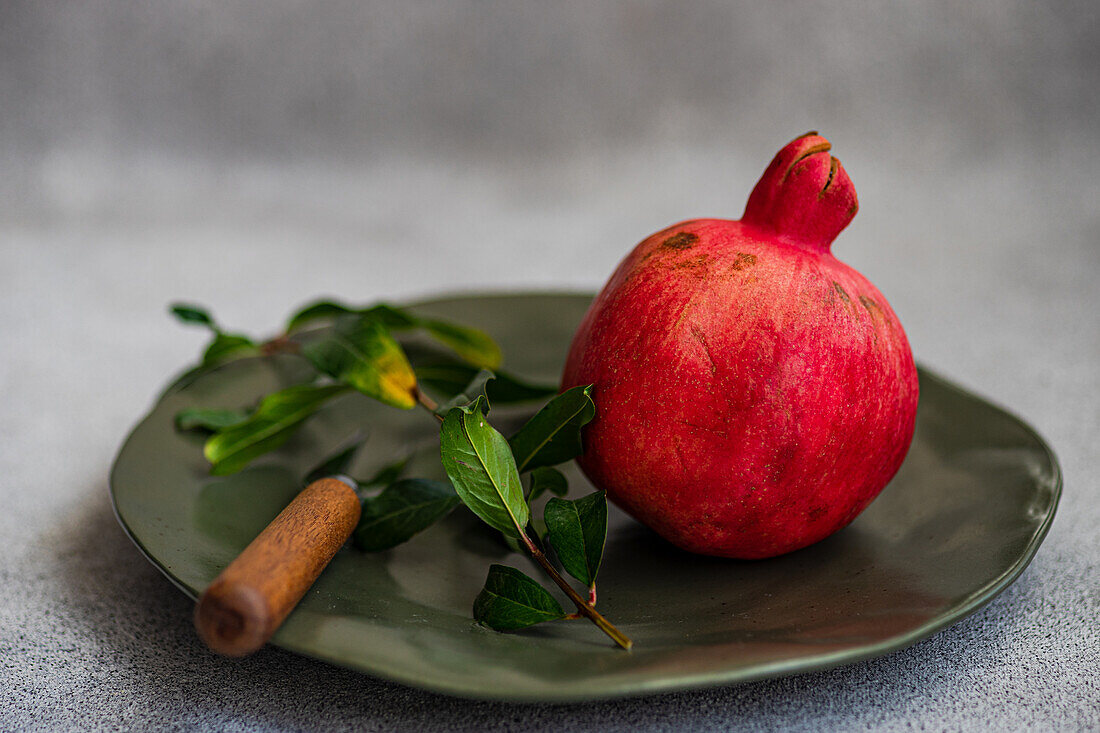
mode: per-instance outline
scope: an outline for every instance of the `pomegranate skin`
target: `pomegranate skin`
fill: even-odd
[[[704,219],[681,222],[645,239],[624,259],[590,307],[573,340],[563,374],[562,388],[593,383],[597,417],[586,427],[580,467],[621,508],[677,546],[696,553],[748,559],[774,556],[810,545],[846,526],[879,494],[900,467],[912,439],[918,396],[917,373],[905,332],[883,295],[864,277],[832,256],[828,247],[857,211],[854,187],[825,139],[813,133],[794,140],[780,151],[755,188],[741,221]]]

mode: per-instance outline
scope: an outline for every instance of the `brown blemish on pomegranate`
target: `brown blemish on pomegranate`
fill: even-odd
[[[756,264],[757,258],[755,255],[747,253],[737,253],[731,266],[733,270],[740,271],[749,268]]]
[[[832,281],[833,288],[840,297],[845,303],[850,303],[850,298],[846,292],[840,284],[836,281]]]
[[[669,237],[662,242],[660,247],[666,249],[680,251],[690,248],[698,241],[698,236],[688,232],[680,232]]]
[[[864,295],[859,295],[859,301],[864,307],[873,316],[881,315],[881,310],[877,303],[871,298]]]
[[[657,246],[650,249],[639,259],[635,268],[635,272],[649,261],[653,257],[672,252],[681,252],[691,248],[699,239],[698,235],[688,232],[679,232],[668,237]],[[667,228],[670,229],[676,228],[675,226]],[[631,276],[635,273],[631,272]]]

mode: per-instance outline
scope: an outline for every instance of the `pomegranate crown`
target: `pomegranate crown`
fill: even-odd
[[[853,219],[859,207],[854,186],[838,159],[830,155],[831,143],[814,131],[795,139],[782,148],[772,161],[751,193],[742,219],[743,223],[822,250],[827,250],[834,239]]]

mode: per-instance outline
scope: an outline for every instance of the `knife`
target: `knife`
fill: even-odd
[[[311,483],[286,507],[204,591],[196,605],[194,623],[200,637],[211,650],[227,656],[242,657],[256,651],[268,641],[355,529],[360,518],[361,504],[356,492],[356,482],[344,475],[319,479]]]

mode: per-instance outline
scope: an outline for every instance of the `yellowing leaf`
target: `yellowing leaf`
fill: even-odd
[[[369,316],[353,316],[339,319],[331,333],[304,348],[303,353],[317,369],[384,403],[404,409],[410,409],[416,405],[416,377],[401,347],[390,335],[386,328]]]

